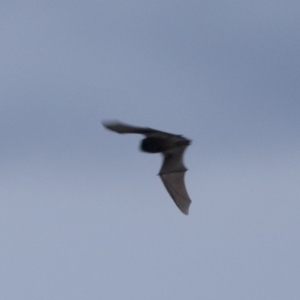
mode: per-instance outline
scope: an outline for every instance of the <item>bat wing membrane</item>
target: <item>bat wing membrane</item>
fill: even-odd
[[[103,125],[108,129],[116,132],[120,134],[128,133],[141,134],[148,136],[157,136],[161,138],[168,138],[175,135],[169,133],[150,128],[146,127],[142,127],[134,126],[123,123],[116,121],[113,121],[109,122],[103,122]]]
[[[147,133],[148,128],[133,126],[124,123],[116,122],[103,122],[103,125],[108,129],[116,132],[121,134],[126,133],[130,133],[145,134],[146,131]]]
[[[187,169],[183,163],[183,154],[187,146],[180,146],[182,147],[177,147],[169,151],[163,152],[164,158],[162,167],[159,174],[165,187],[177,206],[183,213],[187,215],[188,213],[191,200],[187,192],[184,181],[184,175]]]
[[[187,192],[184,181],[184,172],[176,172],[172,173],[168,173],[160,174],[160,176],[165,187],[177,206],[184,214],[188,215],[189,209],[189,208],[191,201]]]

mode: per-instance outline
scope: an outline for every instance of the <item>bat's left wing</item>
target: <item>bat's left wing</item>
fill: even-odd
[[[146,127],[133,126],[128,124],[117,121],[110,121],[106,122],[102,122],[103,126],[110,130],[114,131],[120,134],[129,133],[142,134],[148,136],[157,136],[161,138],[168,138],[174,136],[174,135],[169,133],[150,128]]]
[[[165,187],[174,201],[178,207],[184,214],[188,215],[191,200],[187,192],[184,181],[184,175],[187,170],[183,163],[183,155],[187,145],[182,146],[176,147],[169,151],[163,152],[164,158],[163,164],[159,174]]]

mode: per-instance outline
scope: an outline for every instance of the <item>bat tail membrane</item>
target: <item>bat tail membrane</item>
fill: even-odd
[[[189,207],[191,202],[191,200],[187,192],[184,182],[184,172],[172,172],[174,173],[169,173],[159,174],[165,187],[177,206],[181,211],[183,213],[187,215],[188,215],[189,211]]]

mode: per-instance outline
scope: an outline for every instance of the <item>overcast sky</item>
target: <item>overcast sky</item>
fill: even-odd
[[[242,0],[178,1],[164,0],[92,1],[4,1],[0,1],[0,134],[1,139],[0,206],[0,298],[7,300],[82,300],[156,299],[223,300],[300,300],[300,157],[300,2],[289,0]],[[185,162],[189,170],[186,174],[186,183],[192,202],[189,216],[182,215],[166,191],[157,174],[161,164],[161,156],[141,153],[138,148],[141,135],[118,135],[102,128],[101,120],[117,119],[134,125],[146,126],[182,135],[194,141],[185,154]]]

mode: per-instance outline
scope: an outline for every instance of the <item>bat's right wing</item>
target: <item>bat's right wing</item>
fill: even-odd
[[[178,172],[174,173],[169,173],[161,174],[160,176],[165,187],[173,200],[182,213],[188,215],[189,209],[189,207],[191,203],[191,199],[190,199],[185,186],[184,179],[184,172]]]
[[[161,169],[159,175],[161,178],[165,187],[177,206],[183,213],[187,215],[188,213],[191,200],[187,192],[184,181],[184,176],[187,169],[183,163],[183,154],[187,146],[181,146],[173,149],[169,151],[163,153],[164,157],[164,161]]]

